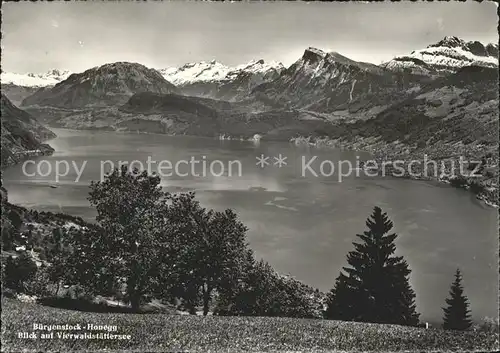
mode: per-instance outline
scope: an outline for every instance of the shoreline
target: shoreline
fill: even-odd
[[[339,139],[318,138],[298,136],[287,140],[297,146],[307,146],[316,148],[337,149],[360,152],[370,154],[377,163],[383,163],[390,154],[385,151],[377,151],[375,143],[377,140],[372,138],[372,152],[369,147],[365,149],[353,147],[355,143],[347,142],[343,142]],[[465,190],[475,195],[475,198],[490,207],[499,208],[499,203],[498,198],[493,197],[486,193],[477,194],[473,192],[468,184],[461,186],[457,186],[451,185],[450,180],[437,177],[416,177],[406,173],[403,175],[395,175],[390,172],[386,173],[378,167],[378,172],[382,172],[381,177],[389,176],[394,178],[421,181],[429,181],[437,184],[454,186],[452,187]],[[217,137],[213,137],[190,135],[175,135],[160,133],[109,130],[105,129],[80,129],[61,127],[57,127],[57,129],[79,132],[80,131],[91,131],[124,134],[148,134],[161,135],[173,137],[190,137],[215,139],[221,141],[232,141],[236,140],[241,142],[258,143],[268,140],[257,134],[252,137],[246,139],[242,138],[235,138],[229,135],[221,134]],[[28,157],[48,155],[52,155],[55,151],[52,147],[46,148],[47,144],[43,142],[42,146],[43,150],[36,151],[39,153],[20,153],[24,156],[13,163],[2,165],[1,169],[3,170],[21,162]],[[407,163],[408,159],[401,155],[400,158],[391,158],[394,160],[401,160]],[[45,141],[44,142],[52,140],[52,138]]]
[[[17,153],[18,158],[17,158],[9,163],[2,164],[0,169],[3,171],[4,170],[8,168],[18,164],[24,161],[30,157],[49,156],[53,155],[55,151],[52,147],[48,148],[44,146],[42,146],[43,149],[35,151],[25,151]]]
[[[345,147],[346,142],[342,143],[342,147],[336,145],[340,140],[324,138],[315,139],[311,137],[298,136],[289,140],[289,141],[297,146],[304,145],[310,146],[316,148],[330,148],[332,149],[337,148],[352,151],[362,152],[370,154],[373,158],[372,160],[377,162],[377,164],[387,161],[387,157],[385,159],[382,151],[378,152],[360,149],[353,147]],[[418,177],[407,174],[399,176],[400,175],[393,175],[389,170],[389,173],[385,174],[385,169],[381,170],[377,168],[378,172],[382,172],[382,177],[386,177],[389,176],[394,178],[433,182],[437,184],[448,185],[457,189],[462,189],[474,195],[477,200],[490,207],[499,209],[499,203],[498,198],[490,197],[486,193],[477,194],[472,191],[470,185],[466,184],[465,186],[458,187],[451,184],[450,180],[437,177],[434,178],[430,177]],[[393,158],[393,160],[402,160],[407,164],[409,159],[402,156],[399,158]],[[390,153],[386,153],[385,156],[390,156]]]

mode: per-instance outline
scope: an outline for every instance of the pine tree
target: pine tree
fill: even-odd
[[[447,308],[443,308],[444,314],[444,319],[443,327],[444,329],[459,330],[467,330],[471,325],[469,305],[468,299],[464,294],[462,283],[462,276],[460,270],[457,268],[455,275],[455,279],[451,286],[450,293],[450,298],[446,299],[448,306]]]
[[[400,256],[394,256],[396,249],[395,241],[397,234],[388,234],[393,227],[393,223],[379,207],[375,207],[372,215],[366,222],[368,230],[356,236],[363,242],[353,244],[356,249],[348,254],[347,261],[350,267],[344,267],[345,274],[341,272],[329,296],[328,305],[325,316],[330,319],[410,325],[417,325],[419,315],[416,311],[415,294],[410,285],[408,277],[411,271],[406,261]]]

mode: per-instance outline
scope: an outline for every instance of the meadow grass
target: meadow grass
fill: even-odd
[[[254,352],[287,351],[315,352],[324,351],[432,351],[490,351],[499,349],[498,334],[482,332],[460,332],[408,327],[395,325],[385,325],[310,319],[302,319],[267,317],[229,317],[152,314],[93,313],[60,309],[4,298],[2,302],[2,351],[7,352],[34,351],[105,351],[156,351],[235,352],[250,351]],[[45,324],[72,324],[117,325],[117,334],[131,334],[131,340],[105,340],[21,339],[16,337],[17,332],[31,332],[34,323]]]

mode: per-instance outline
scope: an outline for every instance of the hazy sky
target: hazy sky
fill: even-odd
[[[121,61],[139,62],[147,66],[157,68],[182,65],[187,62],[216,59],[227,65],[237,65],[254,59],[277,60],[288,66],[301,56],[305,48],[312,46],[327,50],[335,50],[353,59],[379,64],[399,54],[404,54],[436,42],[447,35],[455,35],[467,40],[478,40],[484,42],[498,42],[496,5],[492,3],[458,2],[444,3],[427,2],[409,3],[295,3],[285,2],[263,3],[228,3],[178,2],[106,2],[86,3],[64,2],[36,2],[4,3],[2,11],[2,67],[5,72],[43,72],[53,68],[67,69],[76,72],[108,62]]]

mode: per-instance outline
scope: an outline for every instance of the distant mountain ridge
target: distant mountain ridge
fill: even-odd
[[[344,98],[328,99],[332,96],[324,93],[322,98],[320,89],[341,91],[336,94],[344,97],[347,91],[351,103],[362,86],[361,82],[367,80],[355,76],[363,73],[380,77],[386,76],[389,81],[391,73],[393,81],[398,81],[402,73],[419,76],[436,77],[456,72],[462,67],[471,66],[498,67],[498,44],[485,45],[477,41],[465,41],[459,38],[448,36],[424,49],[416,50],[407,55],[399,56],[378,66],[374,64],[354,61],[336,52],[327,52],[311,47],[306,49],[301,59],[287,68],[275,61],[253,60],[245,64],[229,67],[215,60],[188,63],[179,67],[162,68],[158,71],[164,79],[177,87],[176,93],[187,95],[233,101],[248,99],[252,91],[267,93],[264,100],[278,102],[277,106],[290,99],[290,105],[331,111],[344,107],[341,102]],[[69,78],[71,72],[53,69],[43,74],[26,74],[2,73],[3,92],[15,103],[21,103],[23,99],[44,87],[51,87]],[[265,86],[278,79],[283,84],[292,86],[281,90],[276,84]],[[349,81],[352,85],[355,79],[353,91],[342,86]],[[292,91],[299,89],[302,99],[295,97]],[[375,81],[368,84],[368,93],[376,86]],[[127,97],[139,91],[132,87]],[[271,87],[276,93],[266,92],[266,87]],[[289,76],[292,70],[296,73],[292,80]],[[346,67],[351,67],[351,73],[347,74]],[[36,104],[30,99],[25,104]],[[334,66],[343,69],[337,72]],[[298,106],[294,101],[302,101]],[[44,95],[37,92],[36,97]],[[358,74],[354,74],[354,70],[358,70]]]
[[[73,74],[55,86],[41,89],[23,101],[25,109],[46,122],[56,121],[67,116],[87,116],[83,125],[73,119],[66,120],[65,126],[69,127],[73,123],[91,128],[93,122],[90,117],[96,114],[102,117],[103,111],[120,109],[119,117],[124,111],[122,107],[133,95],[147,92],[160,95],[169,94],[213,99],[235,103],[231,106],[240,114],[276,119],[278,112],[302,112],[311,118],[348,121],[364,120],[372,118],[381,112],[416,95],[438,77],[452,74],[471,61],[463,60],[457,64],[456,53],[468,51],[467,57],[482,58],[479,67],[495,65],[498,60],[498,47],[494,45],[483,45],[478,42],[466,42],[455,37],[447,37],[429,46],[426,50],[439,56],[448,55],[445,61],[433,61],[428,64],[419,59],[408,60],[415,66],[401,68],[397,66],[406,61],[395,58],[392,64],[380,65],[355,61],[336,52],[328,52],[312,47],[307,48],[299,59],[287,68],[276,62],[267,63],[262,60],[254,61],[231,68],[216,61],[191,63],[178,68],[169,68],[158,71],[139,64],[118,62],[93,68],[79,74]],[[185,99],[182,105],[197,104],[195,100]],[[99,128],[103,128],[108,119],[99,119]],[[169,110],[164,117],[174,114],[173,110]],[[152,102],[144,96],[143,103]],[[163,101],[173,103],[173,98]],[[417,66],[428,70],[416,70]],[[95,114],[88,111],[98,109]]]
[[[194,83],[203,82],[228,81],[234,80],[238,75],[244,72],[246,73],[257,74],[264,76],[271,74],[275,72],[279,73],[286,68],[280,62],[271,62],[267,63],[262,60],[253,60],[245,64],[239,65],[235,67],[229,67],[215,60],[207,62],[205,61],[189,63],[177,68],[173,67],[158,70],[168,81],[178,86],[182,86]]]
[[[154,132],[175,135],[192,135],[212,137],[225,136],[241,139],[251,139],[256,133],[264,139],[287,140],[297,136],[329,137],[341,139],[349,144],[360,138],[366,143],[393,144],[402,151],[407,146],[414,148],[425,146],[430,149],[441,144],[484,145],[489,149],[494,144],[499,132],[494,127],[498,120],[498,94],[497,77],[493,68],[466,67],[447,77],[426,83],[412,94],[363,119],[336,119],[334,114],[321,113],[305,109],[272,109],[265,111],[256,111],[249,109],[244,102],[231,102],[173,94],[141,93],[135,94],[122,106],[69,115],[58,120],[57,126],[69,128]]]
[[[44,73],[30,73],[22,74],[7,72],[1,72],[1,80],[2,84],[11,84],[19,86],[28,87],[42,87],[51,86],[56,84],[66,79],[71,75],[71,71],[65,70],[52,69]]]
[[[409,94],[411,89],[417,86],[421,77],[405,76],[382,68],[370,63],[354,61],[336,52],[325,52],[319,49],[310,47],[305,50],[301,58],[284,71],[277,79],[256,87],[252,92],[252,98],[264,106],[270,106],[274,108],[303,109],[328,113],[338,112],[341,116],[364,111],[369,115],[377,114],[372,109],[380,109]]]
[[[229,100],[233,100],[240,98],[249,93],[251,89],[265,82],[271,81],[279,76],[286,69],[280,62],[266,62],[262,60],[253,60],[245,64],[234,67],[229,67],[215,60],[208,62],[204,61],[193,63],[189,63],[177,68],[173,67],[159,70],[165,79],[179,87],[182,93],[190,95]]]
[[[80,108],[97,107],[125,103],[134,93],[143,92],[169,93],[178,91],[176,87],[164,79],[158,71],[137,63],[121,62],[116,62],[89,69],[82,73],[72,74],[66,79],[51,87],[37,92],[23,100],[22,105],[27,106],[33,105],[63,108]]]
[[[23,100],[40,89],[53,86],[58,83],[68,78],[71,73],[70,71],[66,70],[51,69],[45,73],[29,73],[23,74],[8,72],[2,72],[1,75],[2,91],[15,105],[20,105]]]

